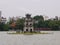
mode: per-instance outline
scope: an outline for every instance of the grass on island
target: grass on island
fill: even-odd
[[[28,35],[39,34],[50,34],[47,32],[18,32],[14,33],[7,33],[10,34],[21,34]]]

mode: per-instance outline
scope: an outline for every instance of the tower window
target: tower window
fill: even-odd
[[[28,31],[28,29],[25,30]]]
[[[32,25],[31,23],[30,25]]]
[[[28,24],[29,23],[25,24],[28,25]]]
[[[32,32],[32,29],[30,29],[30,32]]]

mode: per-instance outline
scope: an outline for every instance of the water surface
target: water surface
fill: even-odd
[[[49,31],[54,33],[52,34],[42,34],[30,35],[17,34],[7,34],[7,32],[0,32],[0,45],[60,45],[60,31]]]

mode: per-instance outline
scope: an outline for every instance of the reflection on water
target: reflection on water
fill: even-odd
[[[0,32],[0,45],[60,45],[60,31],[56,31],[54,32],[53,30],[53,34],[42,34],[30,35],[24,35],[20,34],[22,35],[18,34],[16,35],[8,34],[6,33],[8,32]],[[52,31],[51,30],[51,32],[52,32]]]

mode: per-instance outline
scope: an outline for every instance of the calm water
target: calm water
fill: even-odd
[[[11,35],[13,34],[7,34],[7,32],[0,32],[0,45],[60,45],[60,31],[57,31],[53,32],[55,31],[49,31],[54,33],[52,34],[42,34],[30,35],[23,35],[17,34]]]

